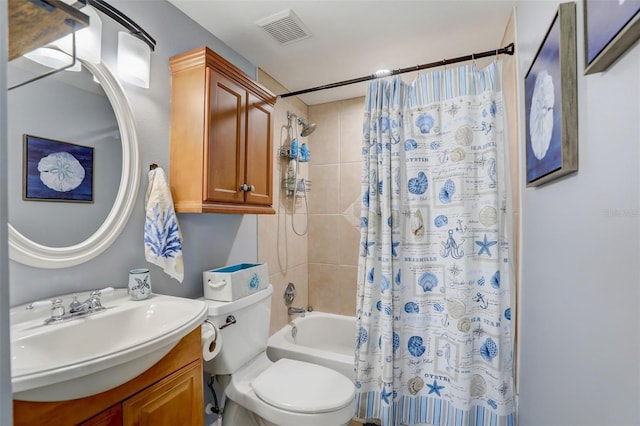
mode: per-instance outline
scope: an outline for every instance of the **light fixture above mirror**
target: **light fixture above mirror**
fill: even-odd
[[[44,49],[37,49],[24,55],[25,57],[49,68],[54,68],[54,72],[64,70],[77,71],[78,64],[76,58],[98,65],[101,61],[102,29],[102,22],[96,10],[111,18],[125,28],[129,32],[120,32],[118,38],[118,75],[122,81],[144,88],[149,88],[150,70],[150,54],[155,48],[156,42],[146,31],[127,16],[103,0],[78,0],[75,4],[73,0],[63,0],[80,9],[80,11],[89,16],[90,25],[51,43]],[[36,80],[52,74],[49,72],[30,81]],[[25,82],[11,89],[27,83]]]
[[[40,47],[24,54],[24,57],[43,66],[56,69],[63,68],[67,71],[79,72],[81,69],[81,63],[75,60],[75,64],[71,65],[70,62],[72,58],[64,52],[50,47]]]
[[[122,80],[140,87],[149,88],[151,50],[147,44],[139,38],[126,32],[119,32],[118,37],[117,64],[117,69],[118,77]]]
[[[76,32],[76,54],[79,59],[96,64],[101,63],[102,37],[102,21],[94,8],[88,5],[86,5],[79,10],[89,17],[89,26],[81,29]],[[73,36],[70,34],[52,43],[52,45],[58,48],[69,55],[73,55]]]

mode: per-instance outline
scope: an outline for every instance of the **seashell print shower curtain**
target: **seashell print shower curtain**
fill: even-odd
[[[357,417],[379,418],[385,426],[421,424],[451,426],[516,425],[513,368],[512,294],[510,287],[512,270],[509,264],[507,182],[507,148],[503,132],[505,115],[500,84],[500,62],[494,62],[480,72],[474,64],[420,75],[412,84],[403,83],[399,76],[371,82],[366,98],[363,131],[363,171],[360,257],[358,275],[356,354]]]

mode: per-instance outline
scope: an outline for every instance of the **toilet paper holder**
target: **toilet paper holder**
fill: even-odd
[[[215,358],[218,354],[222,345],[222,337],[219,332],[219,330],[211,320],[205,319],[202,326],[201,333],[202,352],[202,356],[205,361],[210,361]]]

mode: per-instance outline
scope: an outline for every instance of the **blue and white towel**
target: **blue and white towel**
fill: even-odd
[[[149,185],[146,193],[145,206],[146,217],[144,230],[145,260],[164,268],[165,273],[182,283],[184,273],[182,247],[182,238],[174,208],[170,189],[164,171],[158,167],[148,172]]]

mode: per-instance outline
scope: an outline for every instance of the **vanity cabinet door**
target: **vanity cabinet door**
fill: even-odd
[[[82,423],[78,426],[122,426],[122,409],[121,404],[118,404]]]
[[[131,397],[122,403],[123,426],[198,426],[204,424],[204,409],[201,362],[196,361],[169,376],[157,383]]]

